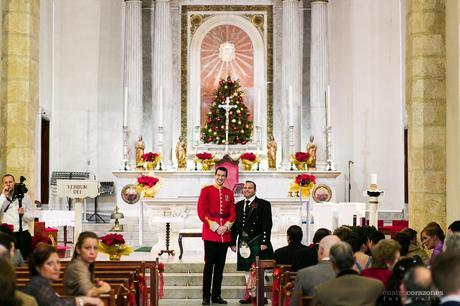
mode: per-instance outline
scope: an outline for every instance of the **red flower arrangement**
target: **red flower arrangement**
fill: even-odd
[[[156,160],[159,156],[159,154],[153,152],[149,152],[142,155],[142,160],[146,162],[152,162]]]
[[[209,160],[213,158],[213,155],[212,154],[207,152],[202,152],[204,153],[197,153],[196,156],[198,159],[203,160]]]
[[[309,153],[305,152],[297,152],[296,151],[295,156],[296,161],[301,162],[307,162],[307,160],[308,160],[310,156]]]
[[[314,175],[306,174],[298,174],[295,179],[295,183],[299,185],[300,186],[307,186],[311,183],[316,184],[316,179]]]
[[[14,226],[12,224],[2,223],[0,226],[8,231],[8,230],[12,232],[14,231]]]
[[[240,157],[241,158],[239,159],[246,160],[253,162],[255,161],[257,157],[256,154],[255,154],[251,152],[245,152],[247,153],[243,153]]]
[[[104,244],[108,246],[112,246],[116,244],[125,244],[125,239],[124,241],[123,235],[119,234],[108,234],[101,238],[101,242]]]
[[[152,187],[156,185],[158,183],[159,179],[154,177],[149,176],[145,176],[143,175],[137,179],[137,181],[139,185]]]

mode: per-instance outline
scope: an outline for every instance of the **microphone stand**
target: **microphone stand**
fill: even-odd
[[[351,165],[355,163],[351,160],[349,160],[348,163],[348,202],[351,202],[351,187],[352,189],[351,184]]]

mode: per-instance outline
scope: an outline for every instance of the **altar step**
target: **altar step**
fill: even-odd
[[[189,305],[188,303],[180,304],[181,300],[201,300],[202,296],[202,274],[204,263],[165,263],[164,282],[165,282],[164,291],[164,299],[172,301],[172,304],[160,303],[162,305]],[[226,263],[224,271],[224,275],[222,285],[222,298],[230,300],[238,300],[244,295],[245,285],[245,278],[243,272],[236,272],[236,263]]]

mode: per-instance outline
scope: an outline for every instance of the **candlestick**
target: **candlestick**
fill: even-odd
[[[292,85],[290,85],[288,91],[288,103],[289,117],[289,121],[288,119],[289,126],[293,126],[294,125],[294,121],[293,116],[294,118],[293,109],[293,90]]]
[[[124,89],[124,97],[123,104],[124,102],[123,113],[123,126],[128,126],[128,90],[126,86]]]
[[[326,97],[326,127],[330,126],[331,122],[331,118],[330,117],[331,113],[330,104],[331,103],[330,98],[330,87],[328,84],[327,88]]]
[[[256,119],[257,117],[256,124],[256,125],[260,125],[261,123],[261,92],[260,88],[257,88],[257,98],[256,107],[254,112],[257,114]]]

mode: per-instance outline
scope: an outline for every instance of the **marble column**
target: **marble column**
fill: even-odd
[[[442,228],[446,229],[446,85],[446,0],[425,1],[421,0],[406,1],[406,104],[408,115],[408,150],[409,226],[419,231],[427,224],[432,221],[438,222]]]
[[[154,29],[153,48],[152,83],[152,107],[153,129],[153,143],[156,150],[161,150],[161,152],[164,168],[168,168],[172,166],[172,136],[173,132],[172,115],[173,110],[172,87],[172,31],[170,5],[170,0],[157,0],[155,6]]]
[[[28,179],[26,183],[29,189],[29,195],[33,200],[35,193],[35,182],[37,169],[35,167],[37,127],[36,123],[38,110],[38,96],[39,76],[38,72],[39,48],[40,0],[25,0],[21,1],[3,1],[1,8],[2,12],[2,62],[0,112],[0,173],[8,172],[16,176],[18,182],[20,174]]]
[[[283,120],[282,127],[282,159],[281,166],[286,169],[289,168],[289,159],[291,154],[301,149],[301,117],[302,91],[301,87],[302,73],[302,49],[300,32],[301,22],[300,6],[298,0],[283,0],[282,33],[282,101],[282,116]],[[293,133],[291,134],[289,130],[293,125]],[[293,146],[290,145],[293,141]]]
[[[134,150],[137,139],[142,134],[143,118],[143,88],[142,79],[143,79],[142,66],[142,1],[138,0],[126,0],[125,5],[124,54],[124,76],[123,87],[127,89],[128,95],[128,125],[129,129],[128,146],[131,152],[130,157],[130,162],[134,163],[135,157]]]
[[[311,0],[311,46],[310,79],[310,98],[311,134],[315,137],[315,141],[317,145],[317,159],[319,168],[326,159],[326,112],[325,99],[327,88],[329,81],[329,62],[328,39],[328,0]]]

